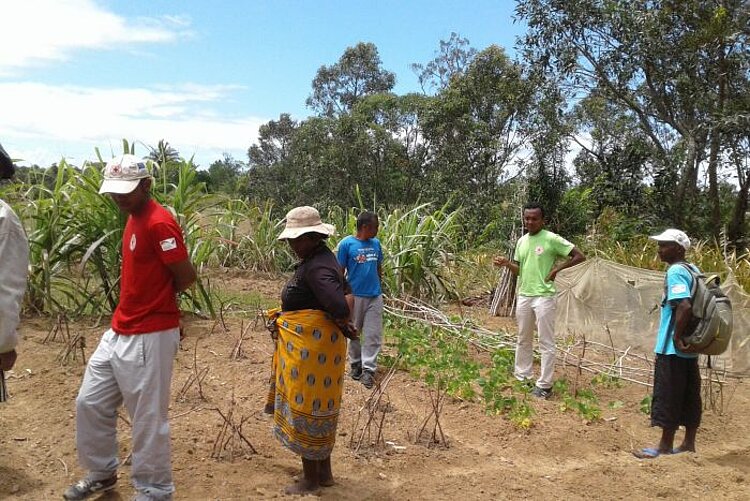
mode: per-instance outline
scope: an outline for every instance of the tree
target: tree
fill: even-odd
[[[241,193],[247,198],[262,202],[271,199],[279,206],[284,207],[284,201],[291,192],[298,190],[296,184],[300,182],[299,176],[290,175],[287,171],[293,162],[291,158],[295,137],[301,124],[291,119],[290,113],[282,113],[277,121],[272,120],[260,127],[257,143],[251,146],[248,150],[249,169],[242,182]]]
[[[153,177],[157,178],[161,177],[163,182],[174,184],[178,184],[178,174],[177,169],[173,168],[175,165],[184,161],[177,150],[170,145],[167,140],[161,139],[156,147],[147,145],[149,152],[145,158],[152,160],[155,164],[151,173]]]
[[[528,130],[521,125],[528,113],[532,90],[520,64],[511,61],[501,47],[491,46],[476,55],[463,74],[454,76],[447,88],[437,95],[425,113],[424,134],[431,148],[425,166],[427,180],[425,190],[428,199],[441,203],[451,200],[451,205],[464,207],[468,217],[480,227],[484,226],[490,213],[490,207],[498,202],[499,188],[506,169],[526,142]]]
[[[652,164],[655,153],[633,117],[615,103],[593,93],[577,104],[571,116],[572,124],[577,130],[577,134],[572,134],[573,141],[581,148],[573,163],[579,183],[590,188],[592,201],[597,205],[594,215],[598,216],[605,207],[612,207],[630,217],[639,217],[646,207],[646,197],[647,187],[645,180]],[[586,140],[580,139],[576,135],[586,136]],[[658,192],[658,196],[663,197],[664,193]]]
[[[222,192],[233,195],[238,192],[238,183],[240,175],[244,168],[244,164],[240,161],[236,160],[230,155],[225,153],[222,159],[213,162],[208,169],[209,179],[207,185],[210,192]]]
[[[245,196],[255,200],[273,199],[280,210],[299,204],[313,204],[321,208],[336,206],[347,207],[363,204],[368,207],[388,207],[412,203],[418,199],[422,191],[423,166],[427,153],[427,142],[421,131],[420,118],[431,97],[415,94],[399,96],[389,93],[367,95],[359,100],[348,113],[335,116],[318,116],[299,123],[294,122],[286,115],[261,127],[258,143],[248,150],[250,165],[245,185]]]
[[[747,83],[750,54],[748,48],[747,11],[744,0],[707,1],[703,0],[594,0],[520,0],[517,9],[517,16],[528,24],[529,29],[521,43],[525,58],[543,73],[563,82],[571,97],[577,100],[592,92],[616,103],[633,117],[655,151],[652,178],[671,179],[673,171],[677,173],[677,185],[671,188],[672,199],[680,204],[692,204],[699,190],[699,172],[705,165],[711,207],[708,226],[716,236],[721,228],[718,187],[719,169],[724,138],[720,128],[737,88]],[[697,224],[693,212],[676,210],[670,215],[673,223],[689,226]]]
[[[249,168],[244,181],[243,194],[249,199],[259,202],[273,200],[276,210],[283,213],[285,209],[300,205],[317,205],[314,192],[323,184],[323,180],[317,180],[322,171],[318,166],[325,165],[325,152],[330,142],[330,123],[333,119],[322,117],[314,117],[298,123],[291,120],[287,114],[281,114],[279,121],[272,121],[260,128],[258,144],[253,146],[248,150]],[[332,181],[328,179],[327,184],[332,185]]]
[[[440,91],[447,88],[452,78],[463,73],[477,53],[477,50],[471,47],[468,39],[462,38],[453,31],[448,41],[440,40],[437,56],[425,65],[418,63],[411,64],[411,68],[418,76],[419,83],[424,93],[434,89]]]
[[[297,122],[291,119],[290,113],[282,113],[277,121],[270,121],[259,128],[259,135],[257,144],[252,145],[248,150],[248,158],[251,166],[267,166],[282,162],[288,157],[294,133],[298,126]]]
[[[422,119],[433,98],[417,94],[408,94],[400,97],[391,93],[368,96],[356,105],[351,115],[361,135],[360,142],[369,145],[362,151],[363,155],[352,168],[356,168],[355,178],[361,194],[373,206],[375,202],[386,208],[396,205],[412,204],[418,200],[423,190],[424,172],[423,167],[429,153],[429,140],[424,136],[422,128]]]
[[[321,66],[312,83],[313,93],[307,100],[307,105],[321,115],[330,116],[349,112],[356,103],[367,95],[385,92],[390,92],[395,84],[395,74],[383,69],[377,48],[374,44],[360,42],[356,46],[347,48],[337,63],[330,66]]]
[[[559,231],[558,208],[570,183],[570,176],[567,169],[566,158],[569,148],[567,139],[571,133],[568,117],[563,113],[564,99],[554,82],[538,78],[534,74],[530,78],[529,87],[533,89],[528,115],[525,119],[522,129],[527,140],[528,157],[519,161],[518,165],[524,169],[527,182],[527,199],[543,203],[547,219],[552,227]]]
[[[175,163],[184,161],[177,150],[170,145],[167,140],[161,139],[156,147],[146,145],[150,152],[145,157],[157,163],[162,168],[164,168],[171,163]]]
[[[747,233],[745,217],[748,209],[748,199],[750,191],[750,87],[741,99],[734,100],[733,105],[737,108],[732,114],[733,119],[724,121],[723,130],[727,137],[728,149],[727,158],[735,173],[735,181],[738,186],[737,193],[728,226],[727,235],[730,241],[747,246],[746,237]]]

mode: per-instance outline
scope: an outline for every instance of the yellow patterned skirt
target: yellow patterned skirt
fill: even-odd
[[[269,395],[266,406],[267,412],[273,409],[274,421],[274,435],[286,447],[306,459],[319,460],[329,457],[334,445],[339,412],[341,403],[346,353],[346,341],[340,329],[325,312],[313,309],[285,312],[275,309],[267,311],[268,318],[274,322],[278,333],[273,356]]]

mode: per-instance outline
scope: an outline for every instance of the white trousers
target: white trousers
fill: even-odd
[[[363,369],[375,372],[377,365],[377,358],[382,346],[383,328],[383,298],[382,294],[376,297],[361,297],[355,296],[354,301],[353,321],[360,334],[360,340],[349,340],[348,353],[350,364],[361,363]]]
[[[97,348],[88,363],[76,403],[76,440],[80,464],[89,471],[94,480],[111,477],[118,468],[118,447],[116,435],[117,409],[124,403],[132,424],[132,481],[137,490],[151,499],[170,499],[174,489],[172,478],[170,437],[168,410],[170,399],[170,385],[174,359],[179,346],[179,327],[169,330],[137,335],[119,335],[110,329],[105,332]]]
[[[554,297],[537,297],[517,296],[516,315],[518,327],[518,336],[515,357],[515,363],[514,376],[520,380],[533,378],[533,335],[535,327],[538,332],[539,342],[539,350],[541,354],[541,364],[540,375],[536,383],[538,387],[545,389],[551,389],[554,375],[555,357],[555,336],[554,331],[556,303]]]

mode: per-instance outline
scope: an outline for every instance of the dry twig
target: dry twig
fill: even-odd
[[[245,336],[249,330],[252,324],[249,323],[245,329],[244,324],[244,320],[242,320],[240,328],[240,334],[239,338],[236,342],[230,354],[230,359],[237,360],[241,359],[246,357],[242,348],[242,343],[246,338]]]
[[[209,371],[210,367],[208,366],[201,369],[198,368],[197,353],[198,344],[201,338],[197,338],[195,343],[194,350],[193,365],[191,374],[188,377],[183,386],[177,394],[175,398],[178,401],[183,401],[185,398],[188,391],[194,384],[197,385],[199,398],[204,401],[208,400],[203,393],[202,388],[202,383]]]
[[[211,458],[219,460],[227,456],[231,462],[237,457],[247,455],[246,445],[252,454],[257,454],[257,451],[253,445],[242,432],[242,426],[250,418],[240,415],[238,419],[235,414],[236,407],[236,402],[233,391],[230,401],[229,410],[225,413],[218,408],[213,409],[222,417],[223,423],[213,445],[212,449]]]
[[[400,356],[394,362],[385,376],[382,381],[378,382],[376,388],[372,391],[358,411],[357,417],[353,426],[353,431],[350,435],[349,447],[352,448],[355,453],[359,452],[366,437],[374,446],[385,445],[383,434],[383,429],[386,413],[391,409],[390,398],[387,391],[389,385],[395,375],[400,361]],[[372,440],[373,430],[373,426],[375,429],[375,437],[374,441]],[[376,420],[378,412],[380,412],[380,419]],[[360,422],[364,423],[360,426]]]
[[[430,398],[431,410],[425,419],[416,435],[415,443],[419,442],[428,425],[432,422],[432,428],[429,439],[428,446],[439,445],[441,444],[448,449],[449,445],[442,429],[440,418],[445,398],[447,395],[447,388],[441,389],[441,382],[439,379],[435,391],[428,387],[428,393]]]

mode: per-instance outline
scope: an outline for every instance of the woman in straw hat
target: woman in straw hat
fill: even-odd
[[[274,435],[283,445],[302,457],[303,478],[286,488],[287,494],[299,494],[314,491],[320,487],[334,485],[330,457],[334,443],[341,400],[346,351],[346,337],[357,336],[349,324],[351,292],[334,255],[325,244],[325,239],[335,231],[333,226],[322,222],[316,208],[304,206],[295,208],[287,213],[285,228],[278,238],[287,242],[300,260],[295,267],[295,273],[283,288],[281,295],[282,308],[269,311],[270,326],[275,340],[271,386],[265,411],[274,416]]]

